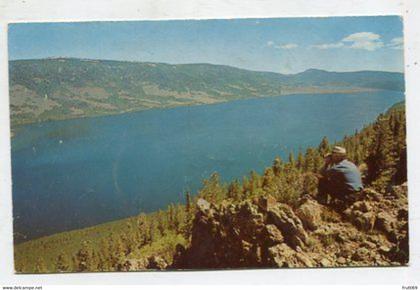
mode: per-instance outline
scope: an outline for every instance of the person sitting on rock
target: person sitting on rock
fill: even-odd
[[[359,194],[363,189],[361,174],[357,166],[346,158],[346,149],[339,146],[335,146],[330,154],[325,155],[325,163],[319,176],[318,191],[318,198],[321,203],[328,203],[328,197],[331,197],[331,203],[340,204],[346,204],[354,202]]]

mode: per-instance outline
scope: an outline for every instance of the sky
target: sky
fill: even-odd
[[[105,59],[150,62],[161,62],[174,64],[185,63],[207,63],[227,65],[251,70],[279,72],[288,74],[301,72],[311,68],[322,69],[330,71],[347,71],[374,70],[403,72],[404,67],[403,54],[403,20],[397,16],[372,16],[366,17],[285,18],[210,20],[182,20],[95,22],[39,23],[17,23],[9,25],[9,59],[34,59],[52,57],[71,57],[95,59]]]

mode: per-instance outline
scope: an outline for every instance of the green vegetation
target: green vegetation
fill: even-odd
[[[295,75],[284,75],[276,73],[250,71],[227,66],[206,64],[189,64],[175,65],[160,63],[149,63],[61,58],[9,61],[11,122],[13,127],[22,124],[52,120],[85,117],[120,113],[158,108],[192,105],[208,104],[255,97],[278,96],[282,94],[303,93],[352,92],[380,89],[404,91],[403,74],[397,73],[367,71],[339,73],[312,69]]]
[[[292,153],[286,162],[277,156],[271,166],[266,168],[262,176],[253,171],[241,181],[235,180],[227,184],[221,183],[219,175],[215,173],[203,182],[203,188],[193,197],[190,192],[185,192],[185,204],[170,204],[167,209],[145,215],[143,214],[129,218],[79,230],[61,233],[20,244],[15,246],[15,267],[17,272],[31,273],[73,271],[124,271],[129,269],[131,261],[144,261],[151,257],[162,256],[170,265],[179,245],[186,246],[190,243],[192,224],[196,209],[195,201],[199,196],[215,204],[222,203],[233,204],[260,196],[271,195],[279,201],[294,206],[301,195],[316,193],[317,180],[314,174],[322,167],[324,153],[328,152],[334,144],[330,144],[327,138],[323,138],[317,148],[309,148],[304,152],[298,152],[296,159]],[[405,130],[405,116],[404,105],[393,106],[386,114],[381,114],[374,123],[350,136],[346,136],[339,144],[347,149],[349,159],[353,160],[359,167],[364,168],[364,179],[366,184],[380,192],[385,192],[389,186],[402,183],[407,180]],[[333,221],[337,219],[335,211],[323,213],[325,219]],[[333,243],[333,237],[328,237],[322,242],[327,246]]]

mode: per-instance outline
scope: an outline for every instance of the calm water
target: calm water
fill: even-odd
[[[215,171],[219,172],[225,181],[245,175],[251,170],[261,171],[271,163],[276,154],[286,158],[290,151],[318,144],[324,135],[331,140],[339,140],[346,134],[351,134],[373,120],[393,104],[403,99],[403,93],[383,91],[382,92],[349,94],[297,95],[236,101],[228,103],[147,111],[121,115],[42,123],[23,127],[12,141],[12,163],[14,223],[17,241],[67,230],[91,225],[136,214],[141,211],[149,212],[166,206],[170,202],[183,201],[183,191],[188,190],[195,191],[201,186],[201,181]]]

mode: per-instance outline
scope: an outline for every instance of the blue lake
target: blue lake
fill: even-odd
[[[404,99],[402,92],[381,91],[377,92],[350,94],[306,94],[243,100],[219,104],[144,111],[119,115],[40,123],[21,127],[12,142],[12,168],[14,227],[16,241],[92,225],[166,207],[171,202],[183,202],[185,190],[195,192],[200,188],[202,180],[217,170],[225,181],[240,178],[253,170],[261,173],[265,167],[269,166],[276,155],[286,158],[289,152],[319,144],[322,137],[327,136],[331,141],[338,140],[369,123],[395,103]]]

